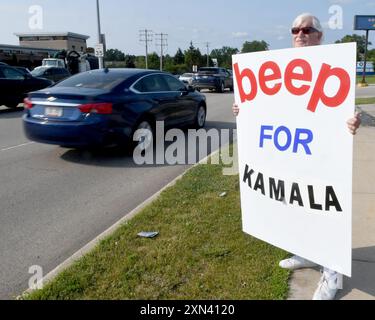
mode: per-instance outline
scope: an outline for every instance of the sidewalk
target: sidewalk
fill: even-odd
[[[354,159],[353,182],[353,269],[352,278],[344,277],[344,289],[338,292],[337,299],[344,300],[375,300],[375,105],[364,105],[359,107],[362,112],[362,125],[354,140]],[[311,300],[320,278],[320,274],[319,269],[305,269],[294,272],[290,282],[291,290],[289,300]]]

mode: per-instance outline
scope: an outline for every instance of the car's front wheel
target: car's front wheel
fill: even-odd
[[[195,122],[195,127],[199,129],[199,128],[203,128],[205,124],[206,120],[206,108],[202,105],[201,104],[198,108],[196,115]]]

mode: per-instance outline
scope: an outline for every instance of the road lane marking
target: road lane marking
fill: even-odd
[[[18,148],[29,145],[36,143],[34,142],[30,142],[26,143],[14,146],[1,149],[0,148],[0,152],[5,151],[6,151]]]

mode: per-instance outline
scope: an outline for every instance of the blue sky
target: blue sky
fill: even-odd
[[[139,42],[139,30],[147,28],[156,33],[168,33],[168,54],[174,55],[179,47],[185,50],[189,45],[190,41],[204,53],[206,52],[205,42],[210,42],[210,50],[224,46],[240,48],[245,41],[264,40],[270,44],[270,49],[278,49],[290,47],[291,43],[289,31],[291,23],[297,15],[303,12],[311,12],[320,18],[325,30],[325,43],[331,43],[347,34],[353,34],[353,17],[357,14],[375,15],[375,0],[286,0],[282,1],[271,0],[159,0],[100,0],[102,32],[106,34],[107,48],[118,48],[126,53],[139,55],[144,54],[144,44]],[[0,44],[18,44],[18,38],[13,34],[19,32],[54,32],[67,31],[89,35],[88,46],[94,46],[97,41],[96,0],[0,0]],[[43,30],[32,30],[29,26],[30,15],[29,7],[38,4],[43,10]],[[343,14],[343,28],[331,30],[328,23],[333,15],[329,11],[333,4],[341,7]],[[150,46],[150,51],[158,51],[155,39]],[[370,33],[370,40],[375,45],[375,31]],[[361,30],[357,34],[365,34]]]

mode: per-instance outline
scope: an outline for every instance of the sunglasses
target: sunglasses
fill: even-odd
[[[294,35],[300,34],[299,33],[301,30],[305,35],[310,34],[314,32],[319,32],[318,30],[312,27],[303,27],[301,28],[295,27],[291,29],[291,33]]]

